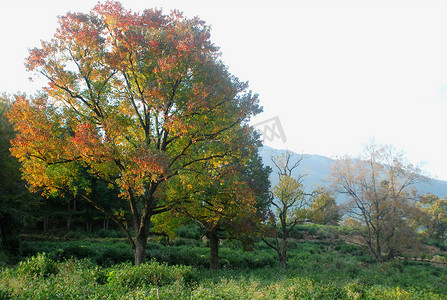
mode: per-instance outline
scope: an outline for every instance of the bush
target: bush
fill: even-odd
[[[362,248],[356,245],[343,243],[339,243],[333,248],[336,250],[340,252],[340,253],[353,255],[356,256],[361,256],[365,255],[365,250]]]
[[[86,233],[85,232],[73,231],[69,231],[67,237],[69,238],[67,239],[74,240],[80,240],[86,237]]]
[[[0,300],[5,300],[14,299],[12,292],[8,290],[0,289]]]
[[[31,277],[47,277],[54,274],[58,273],[57,263],[50,258],[48,256],[46,253],[41,253],[37,255],[30,258],[25,261],[19,263],[17,270],[18,274]]]
[[[102,250],[96,257],[96,262],[101,266],[109,266],[125,262],[132,261],[134,260],[134,256],[132,250],[127,246],[125,247],[107,247]]]
[[[101,238],[124,238],[126,237],[124,232],[120,230],[113,230],[109,229],[109,230],[104,229],[100,229],[95,235]]]
[[[69,244],[68,246],[63,249],[63,258],[67,259],[72,257],[80,259],[85,258],[93,257],[95,256],[97,252],[88,246],[83,244]]]
[[[4,267],[9,263],[9,259],[8,255],[4,252],[0,251],[0,268],[3,267]]]
[[[151,262],[135,266],[128,264],[122,264],[117,266],[110,271],[108,278],[109,284],[126,287],[130,289],[139,288],[152,285],[155,286],[162,286],[176,283],[189,284],[197,279],[195,272],[191,267],[185,266],[169,266],[166,264],[161,264],[153,260]]]
[[[364,298],[365,290],[365,286],[357,281],[355,281],[348,284],[344,287],[345,292],[346,291],[348,298],[353,299],[362,299]]]
[[[245,269],[243,268],[252,269],[268,267],[272,267],[276,265],[277,259],[275,254],[264,251],[252,252],[248,252],[240,250],[234,250],[226,248],[222,248],[219,255],[220,257],[221,266],[225,268],[230,268]],[[209,264],[209,260],[207,263]]]
[[[168,258],[166,262],[172,265],[179,265],[177,264],[186,265],[200,267],[209,267],[209,249],[201,247],[180,246],[178,247],[166,247],[163,254]]]

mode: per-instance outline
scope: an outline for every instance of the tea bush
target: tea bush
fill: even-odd
[[[201,240],[184,240],[171,246],[153,241],[148,243],[147,252],[148,263],[138,266],[132,266],[133,253],[129,245],[123,242],[112,243],[108,238],[107,241],[53,241],[23,242],[24,252],[32,253],[29,259],[25,259],[14,268],[4,264],[0,276],[0,299],[277,299],[447,299],[447,268],[414,261],[396,260],[377,265],[374,259],[361,248],[353,245],[321,239],[305,240],[291,240],[287,271],[279,270],[277,253],[262,243],[256,243],[254,252],[244,252],[238,243],[224,242],[219,250],[222,270],[209,271],[209,248],[204,247]],[[314,227],[319,235],[323,228]],[[299,232],[309,229],[304,225]],[[43,250],[41,255],[35,252]]]
[[[14,299],[13,297],[13,293],[9,290],[0,289],[0,300],[7,300]]]
[[[67,259],[72,257],[81,259],[84,258],[93,257],[98,253],[88,245],[81,244],[75,243],[77,244],[69,244],[64,248],[63,249],[63,254],[61,258],[63,259]]]
[[[447,293],[445,285],[446,275],[444,269],[434,269],[420,264],[410,265],[402,264],[403,272],[395,272],[391,279],[382,273],[390,269],[400,269],[395,264],[359,269],[358,278],[352,279],[344,275],[345,270],[354,265],[355,261],[351,259],[342,264],[340,258],[333,259],[333,263],[326,266],[313,260],[303,262],[302,269],[291,268],[286,271],[269,267],[261,269],[224,269],[216,271],[180,266],[171,266],[153,261],[137,266],[127,263],[121,264],[106,268],[101,267],[89,260],[70,259],[62,262],[55,262],[42,254],[14,268],[3,269],[0,278],[0,299],[232,299],[428,299],[447,299]],[[38,268],[31,268],[30,265],[49,266],[55,265],[57,272],[40,272]],[[425,284],[415,285],[415,275],[418,272],[424,277]],[[321,266],[314,272],[315,266]],[[337,272],[336,265],[341,268]],[[440,276],[436,281],[434,276]]]
[[[156,286],[161,286],[175,283],[190,284],[196,279],[194,271],[191,267],[185,266],[169,266],[166,264],[161,264],[153,260],[151,262],[135,266],[128,263],[115,266],[110,272],[108,276],[108,282],[113,285],[117,285],[133,289],[133,288],[149,286],[151,285]]]
[[[121,263],[126,262],[130,262],[134,260],[134,256],[132,251],[129,246],[125,245],[117,245],[114,247],[104,247],[98,250],[98,252],[95,257],[95,262],[101,266],[110,266]]]
[[[18,275],[28,276],[33,277],[47,277],[51,275],[56,274],[58,270],[56,262],[51,259],[46,253],[41,253],[26,260],[27,261],[20,262],[18,267],[16,271]]]

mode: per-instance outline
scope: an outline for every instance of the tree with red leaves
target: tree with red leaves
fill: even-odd
[[[59,20],[60,25],[51,41],[43,41],[41,47],[30,50],[26,65],[28,70],[49,80],[43,94],[34,98],[18,97],[9,115],[15,126],[17,136],[12,143],[12,152],[21,162],[24,177],[32,187],[43,189],[48,194],[69,190],[80,195],[115,221],[126,234],[134,252],[136,265],[144,262],[146,245],[152,216],[171,210],[173,201],[168,201],[162,193],[179,174],[192,173],[202,168],[204,162],[222,161],[236,153],[239,145],[227,142],[238,129],[249,130],[247,123],[251,116],[260,112],[257,97],[247,90],[247,85],[230,74],[219,59],[218,48],[210,42],[209,26],[197,18],[187,19],[177,10],[166,16],[160,10],[147,10],[137,13],[124,9],[119,2],[108,1],[98,5],[89,13],[68,13]],[[132,215],[127,218],[97,204],[89,195],[91,184],[90,178],[104,181],[121,191],[120,196],[128,206]]]

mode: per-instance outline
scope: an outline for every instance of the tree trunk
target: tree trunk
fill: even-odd
[[[207,238],[209,239],[210,243],[210,269],[215,270],[219,269],[219,265],[218,246],[219,240],[216,229],[211,231],[207,231]]]
[[[67,232],[69,232],[71,228],[71,208],[70,210],[71,204],[69,199],[68,201],[67,210],[68,214],[66,226],[67,226]]]
[[[105,217],[103,222],[103,226],[104,230],[108,230],[109,226],[109,218],[107,217]]]
[[[135,247],[134,251],[135,263],[137,265],[143,264],[145,262],[146,256],[146,249],[148,234],[144,232],[144,230],[138,234],[135,240]]]
[[[284,271],[287,267],[287,236],[285,232],[283,232],[279,254],[280,265],[281,269],[284,269]]]
[[[47,233],[48,230],[49,218],[46,214],[43,217],[43,232],[46,233]]]
[[[389,260],[393,260],[395,257],[395,253],[394,248],[390,248],[388,255],[386,259]]]

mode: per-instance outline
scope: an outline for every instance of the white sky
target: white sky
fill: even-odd
[[[164,8],[165,14],[175,7],[190,17],[198,16],[212,26],[212,41],[221,48],[224,61],[232,73],[242,80],[250,82],[250,88],[259,95],[265,112],[253,120],[253,125],[276,116],[280,119],[287,139],[285,144],[278,138],[266,144],[278,148],[286,148],[299,152],[329,156],[358,154],[363,144],[373,137],[380,143],[389,143],[405,151],[410,161],[421,166],[429,173],[447,181],[447,16],[447,1],[414,0],[326,1],[317,0],[301,1],[160,1],[122,0],[124,7],[136,11],[152,7]],[[29,48],[39,46],[39,41],[51,39],[57,25],[57,16],[70,11],[89,11],[97,1],[48,1],[1,0],[0,5],[0,92],[14,93],[20,91],[31,93],[39,86],[30,83],[23,64]]]

